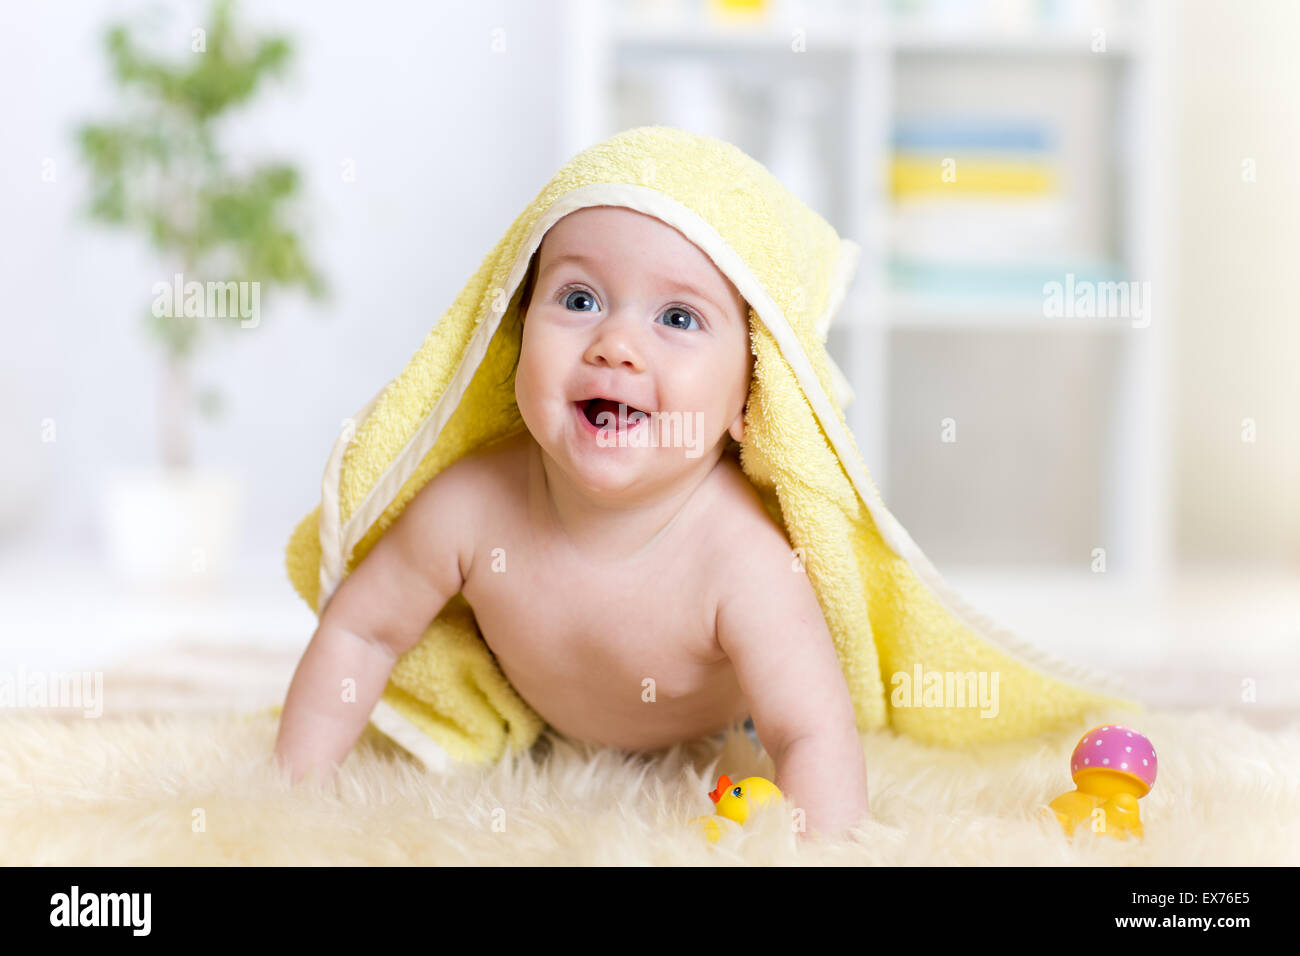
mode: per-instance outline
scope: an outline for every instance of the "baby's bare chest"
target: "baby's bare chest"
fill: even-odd
[[[464,590],[486,641],[506,671],[529,675],[522,680],[601,682],[617,695],[640,692],[643,680],[671,695],[689,692],[693,683],[723,657],[716,641],[716,589],[694,555],[668,555],[654,566],[633,564],[612,569],[576,558],[556,543],[521,542],[522,533],[479,551]]]
[[[717,641],[717,607],[728,587],[722,530],[735,516],[713,486],[634,559],[623,557],[610,564],[593,559],[556,530],[535,487],[530,493],[520,460],[502,456],[496,463],[513,481],[484,481],[473,550],[462,593],[472,607],[482,636],[510,684],[550,725],[571,736],[626,747],[657,747],[713,732],[749,714],[732,665]]]
[[[684,554],[653,568],[633,565],[615,570],[591,566],[565,555],[560,548],[525,544],[521,533],[502,534],[501,542],[479,550],[463,589],[484,639],[510,685],[552,726],[571,737],[629,748],[657,747],[715,732],[750,713],[729,659],[722,652],[716,637],[716,587],[698,556]]]

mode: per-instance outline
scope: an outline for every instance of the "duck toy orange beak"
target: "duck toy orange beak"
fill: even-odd
[[[717,788],[708,794],[712,802],[716,805],[722,797],[731,786],[731,780],[729,776],[724,774],[719,777]]]

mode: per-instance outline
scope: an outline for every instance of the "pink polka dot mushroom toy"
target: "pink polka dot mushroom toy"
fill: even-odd
[[[1070,758],[1072,777],[1077,789],[1053,799],[1048,808],[1060,823],[1068,837],[1072,837],[1077,827],[1086,821],[1091,832],[1110,835],[1122,840],[1144,836],[1137,801],[1151,791],[1156,779],[1157,759],[1153,745],[1147,737],[1134,729],[1117,724],[1107,724],[1092,728],[1078,742]]]

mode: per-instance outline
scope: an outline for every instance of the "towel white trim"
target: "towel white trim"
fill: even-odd
[[[886,545],[905,560],[948,613],[1002,651],[1044,674],[1106,696],[1135,697],[1123,681],[1054,658],[1031,645],[965,601],[940,575],[906,531],[873,492],[863,466],[787,317],[763,288],[742,259],[710,224],[678,201],[652,188],[622,183],[598,183],[578,187],[558,197],[538,218],[509,271],[501,301],[509,302],[544,234],[562,217],[581,208],[606,205],[625,207],[653,216],[674,227],[709,256],[734,285],[767,328],[790,365],[826,435]],[[503,313],[494,310],[481,322],[449,384],[430,413],[352,515],[339,527],[338,479],[345,443],[336,444],[326,476],[321,521],[321,603],[337,587],[343,572],[342,559],[374,523],[421,462],[461,400],[500,323]],[[826,311],[817,321],[819,330],[827,329],[844,299],[861,251],[856,243],[843,239]],[[423,749],[428,736],[385,704],[378,728],[409,749],[396,735],[410,728],[421,736],[412,740]],[[369,415],[375,399],[358,416]]]
[[[415,756],[432,772],[442,774],[450,768],[452,761],[448,752],[408,719],[381,698],[376,704],[370,716],[369,722],[388,737]]]
[[[343,554],[341,544],[339,493],[343,458],[357,431],[376,405],[385,389],[381,389],[351,418],[352,428],[343,430],[333,447],[322,478],[322,505],[318,520],[318,532],[321,545],[321,556],[317,613],[321,614],[343,576]]]

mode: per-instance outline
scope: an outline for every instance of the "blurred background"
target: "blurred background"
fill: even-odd
[[[884,501],[943,574],[978,606],[1050,653],[1123,676],[1153,705],[1229,708],[1266,723],[1294,719],[1300,701],[1300,318],[1289,255],[1300,246],[1296,49],[1300,9],[1286,0],[1143,2],[1136,0],[540,0],[207,3],[83,2],[6,6],[1,14],[0,269],[6,295],[0,363],[0,670],[106,668],[120,700],[189,708],[216,701],[278,702],[316,622],[283,573],[283,548],[294,525],[318,503],[324,463],[343,422],[398,373],[487,252],[560,165],[585,146],[627,127],[662,122],[721,137],[750,153],[864,251],[857,278],[828,342],[856,394],[845,414]],[[259,296],[235,316],[183,316],[186,281],[257,280]]]

